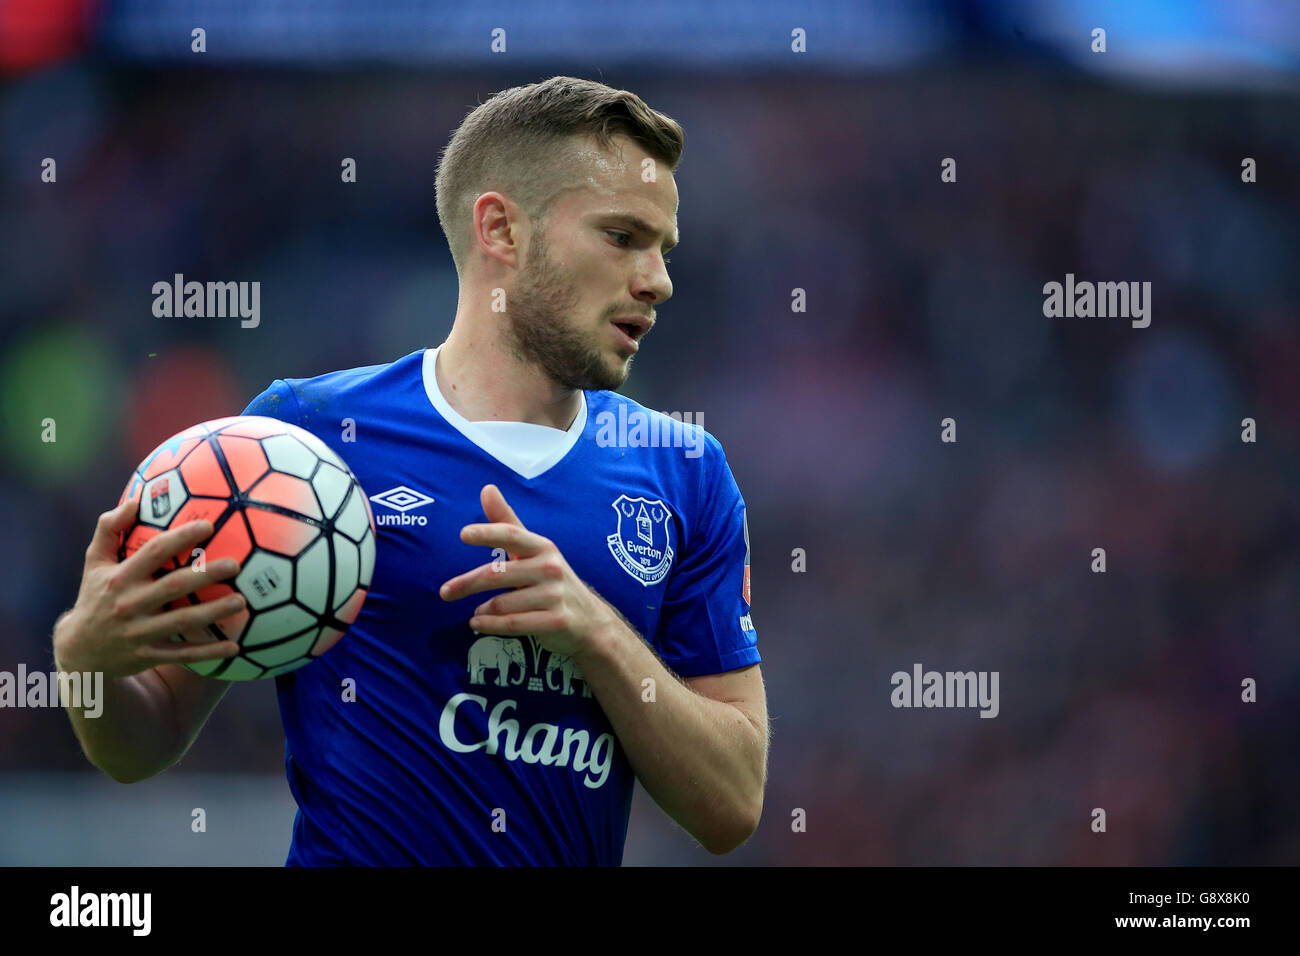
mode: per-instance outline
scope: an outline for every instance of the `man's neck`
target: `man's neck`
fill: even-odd
[[[581,409],[582,395],[580,391],[559,386],[535,366],[521,363],[502,342],[470,335],[454,326],[452,331],[438,352],[435,364],[435,375],[438,388],[449,405],[467,421],[512,421],[544,425],[563,430],[570,427]]]

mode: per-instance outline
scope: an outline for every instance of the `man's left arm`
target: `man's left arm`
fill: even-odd
[[[769,731],[764,687],[759,664],[726,673],[682,679],[671,673],[637,634],[618,618],[588,649],[575,655],[574,662],[610,721],[637,777],[659,807],[715,855],[731,852],[751,836],[760,820],[766,779]]]
[[[496,560],[450,579],[439,590],[443,600],[454,601],[480,592],[510,589],[479,604],[468,624],[476,632],[507,636],[533,635],[550,652],[570,657],[609,720],[637,776],[656,803],[713,854],[729,853],[751,836],[758,824],[763,802],[769,734],[764,687],[758,663],[722,673],[680,679],[671,672],[615,608],[579,578],[552,541],[526,529],[495,485],[486,485],[480,495],[488,523],[469,524],[460,531],[463,543],[506,550],[509,561]]]

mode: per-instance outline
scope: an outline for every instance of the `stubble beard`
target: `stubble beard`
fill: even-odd
[[[532,239],[526,263],[506,310],[504,327],[507,343],[518,360],[537,367],[560,386],[580,390],[613,390],[625,383],[630,371],[630,360],[612,371],[602,350],[593,344],[591,333],[570,324],[579,300],[578,291],[548,255],[543,232],[539,230]]]

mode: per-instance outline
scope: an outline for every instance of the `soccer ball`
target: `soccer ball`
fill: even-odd
[[[158,534],[192,520],[211,520],[215,532],[189,554],[175,554],[157,573],[157,577],[177,568],[233,557],[242,567],[234,578],[204,587],[167,605],[173,609],[238,592],[246,599],[246,608],[207,627],[216,638],[238,641],[241,653],[228,658],[183,665],[204,676],[234,681],[273,677],[305,665],[332,647],[357,617],[371,583],[376,543],[373,517],[367,497],[346,464],[318,438],[300,427],[263,416],[236,416],[202,423],[175,435],[152,452],[134,471],[118,504],[132,498],[140,502],[136,523],[122,536],[118,559],[125,559]]]

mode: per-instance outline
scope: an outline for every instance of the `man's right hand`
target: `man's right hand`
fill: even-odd
[[[211,560],[203,572],[186,565],[156,579],[152,576],[174,555],[187,553],[214,532],[210,521],[193,521],[157,535],[122,562],[117,559],[122,534],[134,525],[139,502],[130,500],[101,515],[86,554],[83,576],[75,606],[58,620],[54,632],[55,659],[60,670],[102,672],[107,679],[129,676],[166,663],[180,664],[233,657],[240,649],[235,641],[215,639],[206,626],[239,612],[246,605],[243,597],[235,593],[174,610],[163,610],[169,602],[236,575],[240,566],[232,559]],[[178,633],[185,638],[184,644],[173,639]]]

